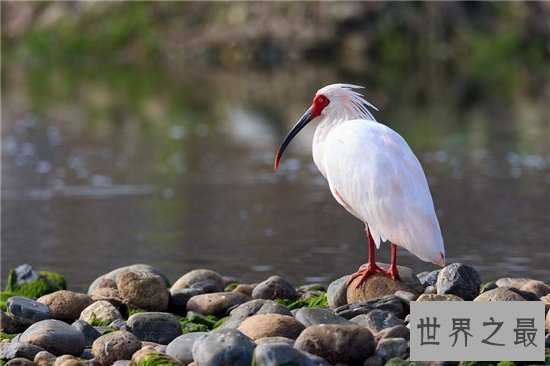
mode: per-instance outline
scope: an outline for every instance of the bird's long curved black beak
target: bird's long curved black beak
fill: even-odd
[[[274,163],[274,169],[277,170],[279,166],[279,162],[282,155],[287,146],[291,141],[300,131],[302,129],[314,118],[314,112],[312,107],[310,107],[296,124],[291,130],[285,138],[277,152]]]

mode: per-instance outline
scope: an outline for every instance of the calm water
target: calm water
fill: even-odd
[[[101,72],[82,75],[53,70],[34,82],[23,67],[8,63],[3,83],[2,124],[2,281],[11,267],[24,263],[66,274],[71,289],[84,290],[95,277],[119,266],[140,262],[157,266],[174,281],[191,268],[210,268],[246,281],[260,281],[272,274],[280,274],[296,284],[328,281],[353,271],[367,259],[367,245],[362,224],[340,207],[333,199],[311,159],[310,145],[315,123],[308,127],[286,152],[280,171],[272,170],[273,155],[287,131],[308,106],[316,89],[337,80],[367,84],[365,80],[340,75],[323,67],[291,67],[274,72],[256,70],[236,71],[175,69],[148,76],[137,70],[126,70],[117,82]],[[401,96],[398,101],[370,82],[365,95],[381,109],[375,116],[402,134],[420,159],[428,177],[443,232],[448,262],[463,262],[477,267],[485,281],[503,276],[527,276],[549,281],[550,189],[549,113],[547,104],[523,95],[498,103],[480,98],[479,102],[459,107],[443,82],[431,95],[442,97],[422,103]],[[400,250],[398,262],[420,271],[436,268]],[[389,260],[389,246],[377,251],[378,260]],[[426,89],[426,85],[406,85],[412,92]]]

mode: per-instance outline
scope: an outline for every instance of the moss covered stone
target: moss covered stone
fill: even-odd
[[[19,284],[17,284],[17,276],[15,270],[12,269],[9,274],[5,291],[18,295],[30,298],[37,298],[43,295],[57,291],[67,289],[67,284],[65,278],[61,275],[57,273],[44,271],[40,272],[38,278],[31,282]]]
[[[229,292],[234,290],[239,284],[240,283],[234,282],[233,283],[229,283],[224,289],[224,292]]]
[[[181,364],[174,360],[170,357],[164,354],[158,353],[150,353],[140,359],[139,362],[135,363],[131,362],[129,366],[180,366]]]
[[[4,332],[0,332],[0,342],[4,340],[5,339],[12,339],[19,334],[15,333],[17,334],[9,334]]]
[[[393,357],[395,358],[392,358],[385,363],[385,366],[407,366],[416,365],[416,364],[408,360],[402,359],[397,357]]]
[[[17,295],[11,292],[3,291],[1,292],[0,293],[0,309],[5,312],[7,311],[7,300],[11,297],[12,297]]]
[[[319,296],[313,297],[307,300],[301,299],[295,301],[288,299],[275,299],[275,301],[285,306],[291,310],[297,309],[305,307],[316,307],[327,308],[329,307],[327,298],[326,294]]]

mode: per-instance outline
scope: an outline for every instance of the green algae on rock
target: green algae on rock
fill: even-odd
[[[16,272],[13,268],[9,273],[5,292],[10,292],[14,294],[35,299],[43,295],[58,291],[67,289],[67,284],[65,279],[61,274],[47,271],[40,271],[38,278],[37,278],[31,282],[28,282],[17,284],[17,277]]]

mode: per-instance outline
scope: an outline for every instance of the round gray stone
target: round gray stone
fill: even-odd
[[[193,362],[193,357],[192,352],[193,346],[196,340],[206,334],[208,334],[204,332],[195,332],[191,333],[184,334],[176,338],[169,343],[166,349],[166,354],[177,359],[185,365]]]
[[[406,315],[403,302],[396,295],[388,295],[360,302],[345,305],[335,309],[335,313],[340,316],[349,319],[361,314],[366,314],[375,309],[389,311],[402,320]]]
[[[288,281],[283,278],[279,276],[271,276],[266,280],[258,284],[254,289],[251,296],[255,299],[270,299],[272,300],[280,298],[295,300],[298,299],[299,295],[295,289]]]
[[[205,366],[248,366],[252,363],[252,358],[255,345],[252,340],[237,330],[231,329],[223,329],[211,332],[195,341],[192,352],[194,361],[196,365]]]
[[[408,345],[406,340],[402,338],[382,338],[378,343],[375,352],[376,355],[381,357],[385,362],[394,357],[399,357],[403,355],[407,352]]]
[[[59,355],[68,354],[76,356],[80,356],[85,348],[85,340],[83,335],[77,330],[66,323],[58,320],[49,319],[38,322],[30,326],[20,337],[20,341],[30,343],[43,348],[45,350],[55,355]]]
[[[100,276],[93,281],[88,290],[89,296],[97,286],[105,279],[115,281],[117,274],[125,272],[148,272],[155,273],[162,277],[167,285],[169,281],[168,278],[157,269],[156,268],[146,264],[135,264],[127,266],[120,267]]]
[[[7,360],[15,358],[23,358],[33,361],[37,353],[44,351],[44,349],[38,346],[29,343],[21,342],[0,342],[0,359]]]
[[[366,327],[374,333],[376,333],[386,328],[393,327],[397,325],[404,325],[404,322],[391,313],[386,311],[380,310],[374,310],[366,314],[362,314],[355,317],[351,319],[351,322],[358,324],[362,326]]]
[[[132,329],[132,333],[137,336],[139,340],[153,342],[161,344],[167,344],[182,334],[182,329],[178,318],[173,314],[158,312],[146,312],[134,314],[128,318],[127,325]]]
[[[201,289],[193,288],[179,288],[177,289],[171,289],[170,292],[169,311],[172,313],[183,316],[187,313],[187,304],[191,297],[205,293]]]
[[[17,321],[26,324],[32,324],[42,320],[51,319],[52,315],[47,305],[28,298],[17,296],[12,296],[7,301],[7,312]]]
[[[346,319],[335,314],[331,310],[320,308],[313,308],[306,307],[299,309],[295,316],[296,320],[306,327],[313,325],[324,324],[340,324],[344,325],[348,324],[352,324],[352,322]]]
[[[193,288],[201,290],[205,293],[210,292],[220,292],[224,290],[224,282],[222,276],[218,273],[214,271],[206,269],[196,269],[185,274],[176,281],[171,288],[171,290],[187,288]]]
[[[91,346],[95,340],[101,336],[101,333],[88,323],[82,320],[77,320],[72,324],[70,325],[76,329],[84,336],[85,342],[86,347],[91,347]]]
[[[329,306],[332,309],[336,308],[343,305],[347,305],[347,290],[346,283],[350,276],[346,275],[334,281],[328,286],[327,293],[327,298]]]
[[[270,366],[289,365],[312,366],[330,366],[327,361],[320,357],[303,352],[285,343],[264,343],[257,346],[254,352],[254,366]]]
[[[471,266],[459,263],[454,263],[445,267],[439,272],[436,285],[438,294],[453,294],[467,301],[471,301],[479,294],[481,283],[481,279],[478,272]]]

